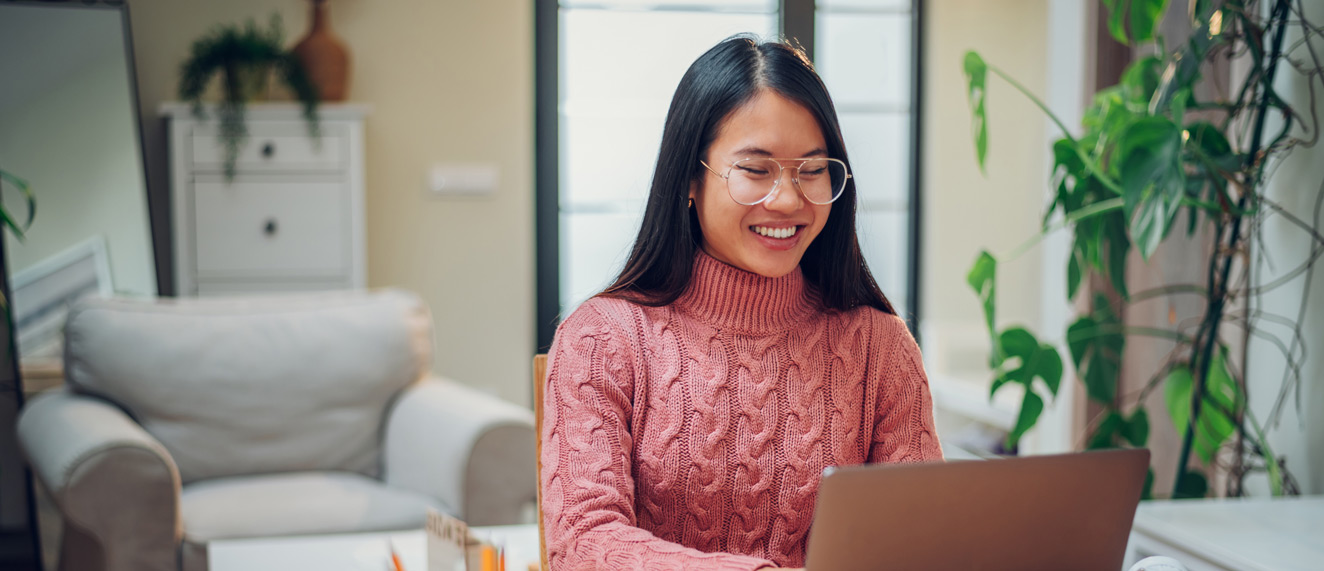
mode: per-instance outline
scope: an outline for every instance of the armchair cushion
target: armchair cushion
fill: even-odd
[[[430,319],[425,305],[412,294],[392,290],[256,298],[153,300],[102,299],[80,302],[69,312],[66,330],[66,375],[73,390],[98,395],[121,406],[171,453],[184,484],[207,478],[292,471],[338,470],[376,476],[380,460],[381,429],[388,404],[401,389],[418,380],[428,368],[431,348]]]
[[[181,504],[185,541],[200,544],[219,539],[329,533],[353,533],[421,528],[425,523],[427,506],[444,511],[438,502],[423,494],[383,485],[380,481],[349,472],[302,472],[259,476],[247,476],[214,479],[185,486],[182,491]]]

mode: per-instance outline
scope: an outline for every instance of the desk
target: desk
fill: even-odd
[[[426,542],[425,532],[421,530],[410,531],[223,540],[213,541],[208,546],[208,564],[211,571],[382,571],[389,560],[389,545],[393,543],[407,571],[427,571]],[[506,547],[507,571],[524,571],[539,561],[539,548],[536,524],[526,525],[470,527],[475,538]]]
[[[1143,501],[1137,510],[1128,547],[1125,569],[1140,559],[1153,555],[1170,556],[1180,561],[1192,571],[1229,570],[1316,570],[1324,568],[1324,496],[1272,499]]]

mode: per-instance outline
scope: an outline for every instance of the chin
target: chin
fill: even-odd
[[[742,269],[769,278],[780,278],[794,271],[798,268],[801,256],[797,255],[793,260],[749,260],[750,263],[742,264]]]

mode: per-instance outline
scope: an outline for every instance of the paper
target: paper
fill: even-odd
[[[466,547],[468,535],[468,527],[463,521],[429,508],[427,512],[426,531],[426,540],[428,571],[466,571]]]

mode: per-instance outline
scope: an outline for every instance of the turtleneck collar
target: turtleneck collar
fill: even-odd
[[[683,311],[718,328],[750,333],[768,333],[786,329],[802,321],[817,308],[816,298],[807,284],[799,267],[786,275],[778,278],[769,278],[734,267],[716,259],[700,249],[694,260],[690,284],[675,304]]]

